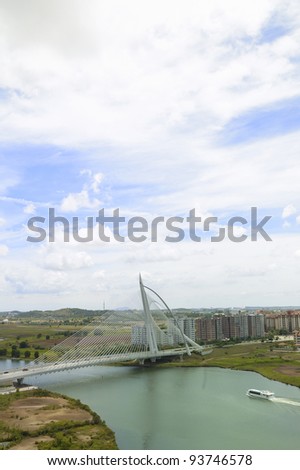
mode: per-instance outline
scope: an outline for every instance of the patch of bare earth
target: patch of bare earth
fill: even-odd
[[[288,366],[284,365],[277,368],[277,371],[285,375],[288,375],[292,377],[300,377],[300,367],[298,366]]]
[[[10,426],[18,428],[25,431],[35,431],[47,424],[59,421],[91,422],[92,420],[91,414],[87,411],[79,408],[73,408],[65,398],[41,397],[29,397],[14,401],[6,410],[0,410],[0,420],[7,422]]]
[[[37,437],[30,437],[22,439],[22,441],[11,448],[13,450],[37,450],[38,448],[38,443],[43,442],[48,442],[54,439],[49,436],[39,436]]]
[[[102,428],[98,425],[99,426],[90,427],[92,426],[87,427],[83,427],[78,430],[74,433],[76,437],[77,437],[79,441],[87,443],[88,442],[93,438],[99,434],[99,432],[103,432]]]

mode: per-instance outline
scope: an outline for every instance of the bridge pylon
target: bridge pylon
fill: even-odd
[[[154,356],[156,356],[158,352],[158,347],[156,339],[156,337],[154,329],[154,324],[150,310],[148,300],[142,280],[141,274],[139,274],[139,280],[141,296],[142,298],[143,308],[145,319],[145,324],[147,341],[148,343],[150,352],[154,354]]]

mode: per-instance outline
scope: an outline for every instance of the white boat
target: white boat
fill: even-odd
[[[274,393],[266,390],[262,390],[250,389],[247,392],[247,396],[250,397],[254,398],[271,399],[273,396],[274,398]]]

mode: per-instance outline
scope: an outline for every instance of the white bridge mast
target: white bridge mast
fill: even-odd
[[[141,274],[139,274],[139,279],[141,295],[143,304],[143,308],[145,316],[145,322],[147,341],[149,346],[150,352],[155,354],[155,356],[158,352],[158,349],[155,332],[153,326],[153,322],[146,293],[144,287],[141,276]]]

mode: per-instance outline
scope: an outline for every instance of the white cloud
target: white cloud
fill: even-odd
[[[75,270],[92,266],[94,264],[90,255],[83,250],[81,245],[77,243],[65,243],[61,237],[56,237],[59,239],[55,242],[43,244],[39,251],[39,265],[47,269],[63,271],[66,270]]]
[[[146,247],[144,246],[132,246],[127,252],[125,256],[125,261],[131,263],[134,261],[142,263],[154,263],[168,261],[170,262],[174,261],[178,261],[183,258],[184,254],[180,248],[171,244],[153,243],[148,243]]]
[[[65,273],[59,272],[60,271],[47,272],[35,269],[29,272],[22,266],[19,271],[13,270],[8,270],[5,274],[5,279],[9,291],[19,294],[28,294],[35,295],[41,293],[41,294],[56,293],[64,293],[70,289],[71,285]],[[23,310],[26,309],[22,300],[20,305]]]
[[[65,212],[76,212],[82,209],[88,209],[99,208],[102,202],[96,198],[91,199],[87,190],[83,190],[78,193],[71,193],[63,199],[61,204],[60,209]]]
[[[100,185],[103,179],[103,174],[101,173],[97,173],[93,175],[93,179],[91,184],[91,188],[95,193],[99,193],[100,189]]]
[[[94,173],[90,170],[89,169],[85,169],[81,171],[82,176],[83,175],[87,175],[89,179],[89,183],[85,184],[84,189],[93,191],[95,193],[99,193],[100,191],[100,184],[102,183],[104,176],[101,172]]]
[[[259,44],[261,30],[275,13],[284,15],[283,20],[292,24],[299,15],[298,2],[290,2],[290,9],[283,9],[284,2],[267,0],[246,5],[234,0],[225,3],[218,0],[206,3],[190,0],[187,4],[177,1],[153,2],[147,5],[132,1],[127,4],[114,1],[105,8],[98,1],[90,0],[88,9],[82,2],[64,0],[66,18],[60,2],[53,1],[48,6],[32,0],[25,5],[21,2],[4,3],[1,9],[2,17],[0,45],[2,61],[0,87],[10,90],[2,109],[6,118],[1,128],[2,140],[19,138],[65,145],[93,145],[101,143],[148,145],[156,140],[167,140],[179,129],[185,129],[190,118],[197,121],[197,135],[207,136],[207,132],[246,110],[299,94],[300,89],[296,66],[290,60],[299,49],[299,36],[292,30],[288,38],[269,43]],[[53,23],[56,27],[55,37],[52,32]]]
[[[0,256],[6,256],[8,254],[9,250],[9,248],[5,245],[1,244],[0,247]]]
[[[91,266],[93,263],[91,258],[86,252],[81,251],[76,253],[56,252],[49,253],[44,259],[43,264],[46,269],[58,270],[62,270],[77,269]]]
[[[109,287],[107,278],[106,273],[104,270],[98,270],[93,273],[91,283],[92,288],[97,292],[107,292],[109,291]],[[100,306],[103,307],[103,306],[104,305]]]
[[[283,210],[282,214],[282,218],[287,218],[297,213],[297,210],[293,204],[288,204]]]
[[[35,214],[36,210],[36,208],[34,204],[32,203],[27,204],[24,208],[24,213],[27,214]]]
[[[101,204],[101,201],[90,194],[99,194],[100,190],[100,186],[103,180],[103,174],[100,172],[93,173],[91,170],[85,169],[80,172],[81,175],[87,175],[89,181],[85,183],[82,190],[77,193],[71,193],[64,197],[60,205],[60,209],[65,212],[76,212],[82,209],[87,209],[100,208]]]

